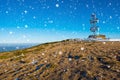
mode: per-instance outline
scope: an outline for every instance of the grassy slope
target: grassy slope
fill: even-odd
[[[107,43],[99,42],[93,42],[75,41],[60,41],[62,42],[58,42],[48,43],[40,45],[30,48],[22,50],[16,50],[16,51],[0,53],[0,79],[5,80],[3,79],[11,80],[15,79],[30,80],[30,79],[35,80],[40,80],[38,79],[45,80],[88,80],[86,79],[93,80],[107,80],[120,79],[120,60],[119,62],[120,54],[120,42],[105,42]],[[34,64],[31,62],[35,62],[35,64]],[[81,48],[83,49],[85,50],[81,50]]]

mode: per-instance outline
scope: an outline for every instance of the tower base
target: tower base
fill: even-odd
[[[89,35],[88,38],[93,39],[106,39],[106,36],[101,34],[99,35]]]

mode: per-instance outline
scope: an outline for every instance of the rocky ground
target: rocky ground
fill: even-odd
[[[9,52],[0,53],[0,80],[120,80],[120,42],[91,42],[72,40],[64,40],[64,41],[49,43],[42,44],[31,48]]]

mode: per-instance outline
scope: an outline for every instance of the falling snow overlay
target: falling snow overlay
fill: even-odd
[[[0,80],[120,80],[120,0],[0,0]]]
[[[69,38],[85,38],[91,33],[89,30],[90,25],[89,22],[90,16],[94,11],[99,19],[99,23],[98,24],[100,29],[100,33],[102,34],[106,34],[109,38],[118,39],[120,38],[119,33],[120,35],[120,13],[119,15],[120,9],[120,1],[118,0],[71,0],[24,0],[0,0],[0,42],[3,43],[40,43],[52,41],[68,39]],[[27,37],[23,37],[24,34]]]

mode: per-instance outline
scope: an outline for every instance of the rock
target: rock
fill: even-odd
[[[14,79],[17,80],[21,80],[18,78]]]
[[[13,61],[15,59],[10,59],[10,61]]]
[[[82,58],[81,61],[86,61],[86,58]]]
[[[106,62],[104,59],[104,58],[99,57],[97,58],[99,62],[100,61],[102,64],[106,65],[109,65],[111,63]]]
[[[57,55],[52,55],[55,57],[57,57]]]
[[[94,75],[93,80],[99,80],[99,78],[95,76]]]
[[[73,56],[69,55],[68,54],[68,58],[73,58]]]
[[[46,68],[48,68],[52,65],[50,64],[48,64],[47,63]]]
[[[39,70],[43,65],[44,67],[44,64],[41,64],[35,67],[37,68],[34,70]]]
[[[80,74],[81,71],[77,69],[75,70],[74,71],[75,74]]]
[[[118,54],[120,54],[120,51],[118,51]]]
[[[21,56],[24,57],[25,56],[22,52]]]
[[[18,61],[23,64],[25,63],[27,63],[23,60]]]
[[[87,76],[87,72],[85,71],[80,71],[80,75],[83,77],[86,77]]]
[[[120,72],[118,72],[117,77],[120,78]]]
[[[103,58],[99,57],[97,59],[98,61],[103,62],[104,61]]]
[[[94,61],[94,58],[92,56],[88,56],[88,58],[90,61]]]
[[[117,61],[120,61],[120,56],[116,56]]]
[[[115,78],[111,79],[114,80],[118,80]]]
[[[77,60],[81,57],[79,56],[74,56],[74,59]]]
[[[106,65],[102,65],[101,64],[100,68],[107,70],[111,68]]]

